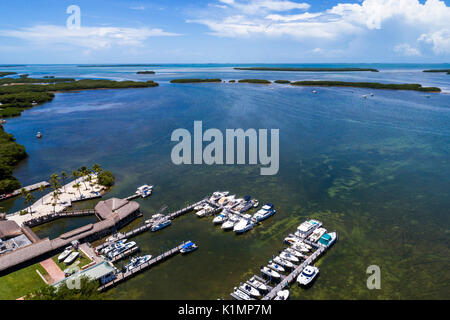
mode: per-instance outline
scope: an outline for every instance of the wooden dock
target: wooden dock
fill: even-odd
[[[50,183],[46,182],[47,181],[43,181],[38,183],[21,188],[16,190],[11,193],[7,194],[4,194],[0,195],[0,201],[3,200],[4,200],[20,195],[22,191],[22,189],[24,189],[28,192],[31,192],[36,190],[40,188],[41,186],[46,187],[50,186]]]
[[[119,261],[126,258],[127,257],[141,250],[139,246],[134,246],[134,247],[130,249],[125,251],[119,255],[115,257],[110,260],[113,263]]]
[[[168,251],[161,254],[147,262],[143,264],[137,268],[130,271],[124,272],[126,273],[121,272],[117,274],[116,279],[113,280],[99,287],[98,291],[105,291],[124,281],[125,281],[133,277],[137,274],[154,266],[158,264],[179,253],[184,243]]]
[[[91,215],[95,215],[96,213],[94,209],[85,209],[87,210],[82,210],[66,211],[53,213],[46,215],[37,217],[24,222],[23,225],[31,228],[52,221],[62,218],[73,217],[87,216]]]

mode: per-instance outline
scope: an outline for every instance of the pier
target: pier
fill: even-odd
[[[37,190],[42,187],[42,186],[46,188],[47,187],[51,184],[45,181],[43,181],[38,183],[21,188],[14,191],[13,192],[8,194],[4,194],[0,195],[0,201],[3,200],[4,200],[20,195],[22,191],[22,189],[24,189],[28,192],[31,192]]]
[[[184,243],[174,248],[163,253],[134,269],[130,271],[118,273],[115,279],[99,287],[98,291],[105,291],[124,281],[125,281],[133,277],[137,274],[154,266],[158,264],[179,253]]]
[[[135,246],[132,248],[127,250],[115,257],[110,260],[113,263],[121,260],[124,259],[129,256],[141,250],[139,246]]]
[[[23,225],[28,227],[30,228],[50,222],[61,218],[74,217],[87,216],[92,215],[96,215],[96,211],[93,209],[88,209],[86,210],[79,210],[69,211],[57,212],[46,215],[44,215],[36,217],[24,222]]]

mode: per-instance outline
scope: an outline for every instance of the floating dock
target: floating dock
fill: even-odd
[[[42,187],[42,186],[46,188],[47,187],[51,184],[45,181],[43,181],[38,183],[21,188],[14,191],[13,192],[8,194],[4,194],[0,195],[0,201],[3,200],[4,200],[20,195],[22,191],[22,189],[24,189],[28,192],[31,192],[37,190]]]
[[[134,246],[134,247],[125,251],[119,255],[115,257],[110,260],[113,263],[119,261],[126,258],[127,257],[139,251],[140,249],[140,247],[138,246]]]
[[[93,209],[88,209],[86,210],[82,210],[66,211],[53,213],[46,215],[37,217],[24,222],[23,225],[31,228],[40,225],[62,218],[71,217],[78,217],[83,216],[96,215],[96,211]]]

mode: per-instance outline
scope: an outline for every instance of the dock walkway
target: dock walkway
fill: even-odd
[[[42,215],[35,218],[29,219],[28,221],[24,221],[23,225],[28,227],[31,228],[52,221],[62,218],[69,217],[77,217],[84,216],[95,215],[96,213],[94,209],[87,209],[85,210],[79,210],[69,211],[57,212],[46,215]]]
[[[4,200],[20,195],[22,191],[22,189],[24,189],[29,192],[35,191],[36,190],[40,188],[41,186],[46,187],[50,186],[50,183],[46,182],[47,181],[43,181],[38,183],[21,188],[14,191],[13,192],[8,194],[4,194],[0,195],[0,201],[3,200]]]

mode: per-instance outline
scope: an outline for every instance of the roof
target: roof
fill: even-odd
[[[124,199],[112,198],[105,201],[101,201],[96,205],[95,209],[99,217],[103,220],[113,217],[118,216],[120,220],[133,213],[139,209],[139,204],[133,201],[131,202]]]
[[[0,223],[0,239],[4,239],[13,237],[21,235],[23,233],[20,227],[15,221],[9,220],[1,220]]]
[[[115,270],[112,266],[105,261],[104,261],[86,269],[78,272],[52,285],[57,286],[58,286],[68,280],[73,280],[82,276],[85,276],[91,279],[96,280],[100,279],[101,278],[114,272]]]

